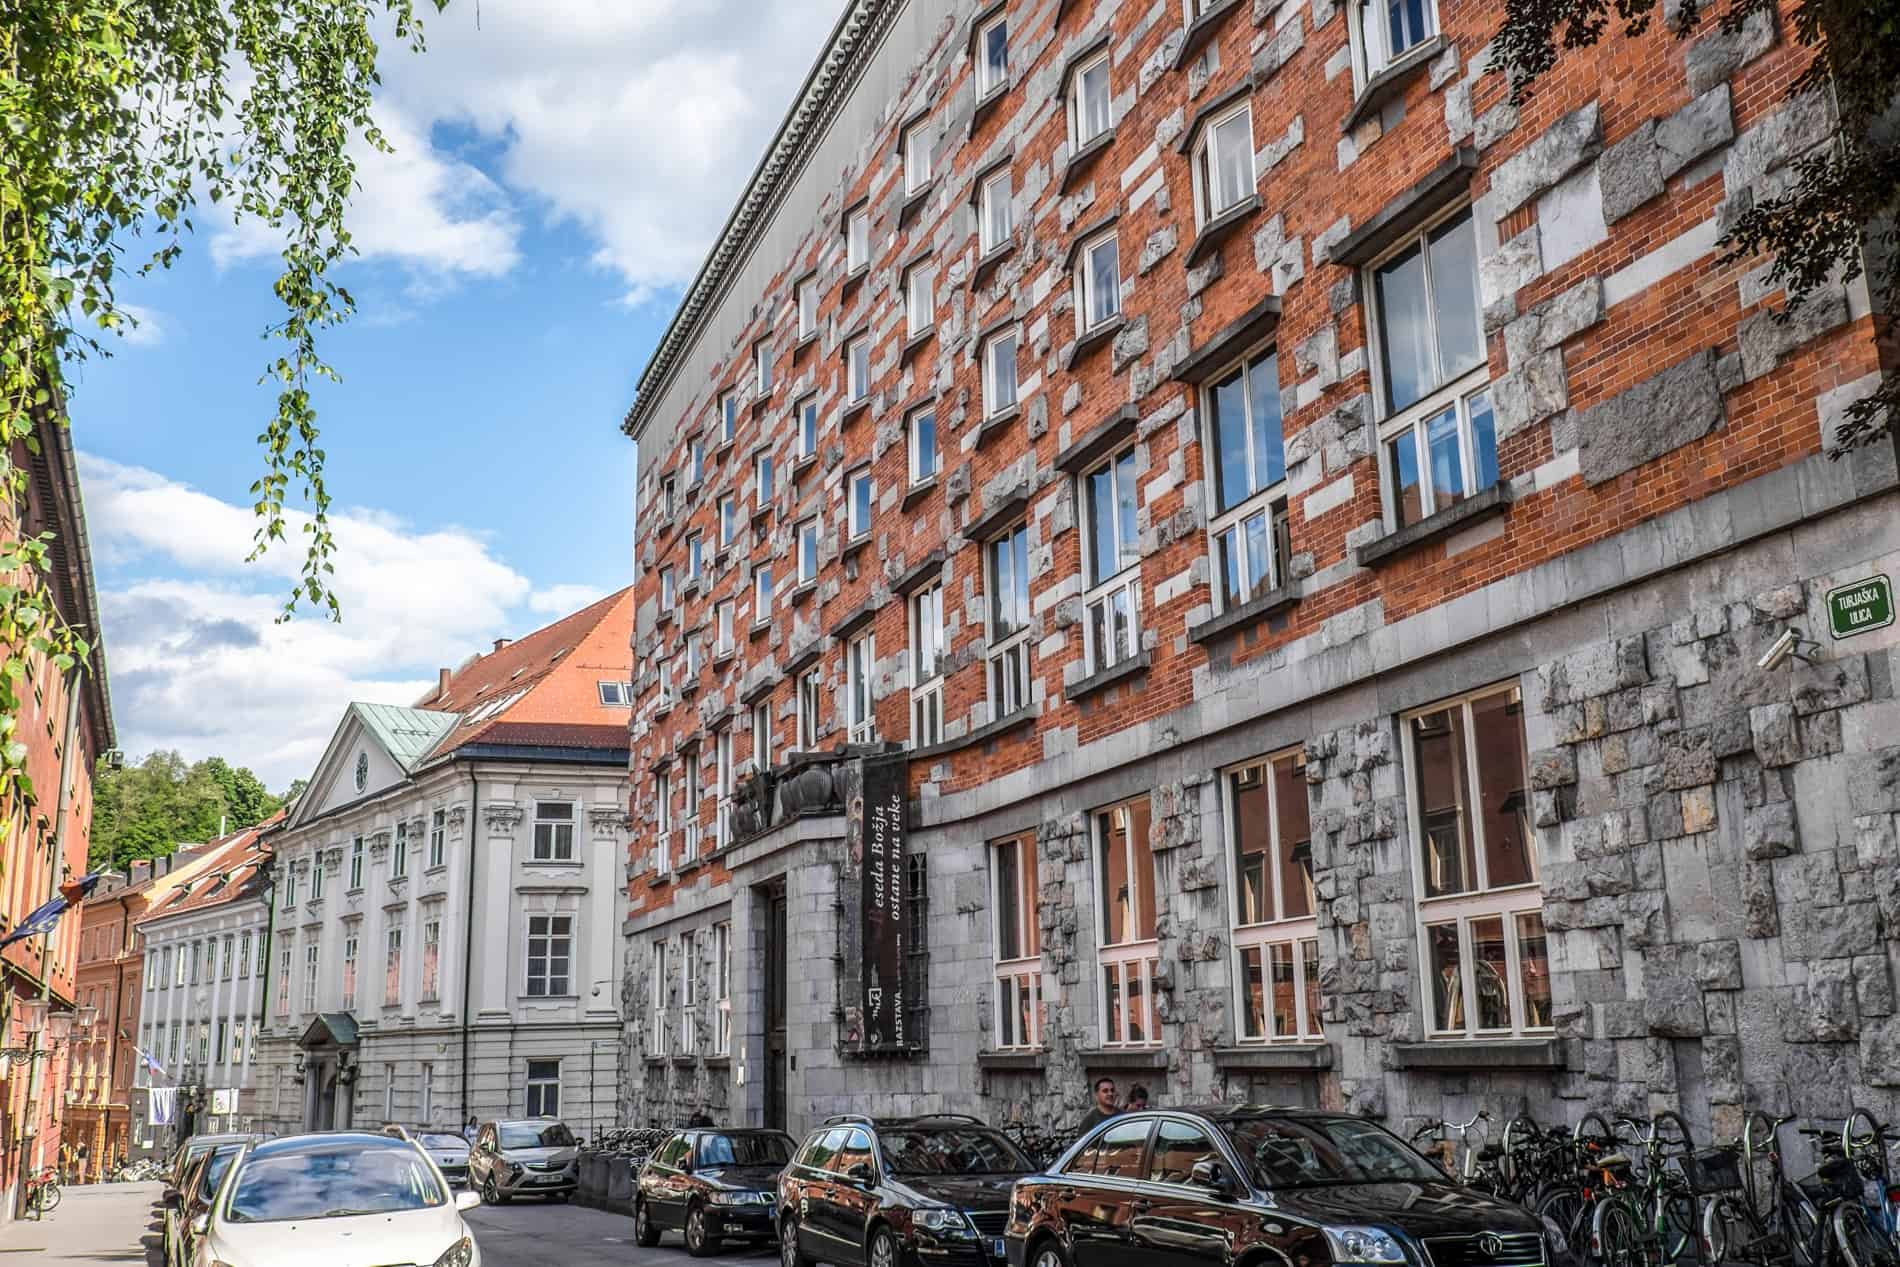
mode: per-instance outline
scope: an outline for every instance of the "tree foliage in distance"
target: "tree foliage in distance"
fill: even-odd
[[[0,528],[21,524],[28,474],[18,455],[51,442],[46,428],[66,425],[65,403],[72,364],[107,350],[100,338],[135,322],[114,296],[121,273],[170,266],[203,203],[268,227],[283,243],[275,293],[283,307],[261,379],[275,390],[275,407],[259,428],[264,470],[252,489],[257,520],[252,559],[287,538],[287,506],[307,505],[301,573],[285,604],[286,617],[303,601],[341,617],[331,586],[333,545],[312,387],[335,373],[318,352],[318,334],[350,316],[354,302],[330,273],[353,250],[344,212],[355,185],[354,143],[388,149],[370,111],[379,51],[373,28],[385,22],[399,43],[421,49],[416,0],[0,0]],[[0,533],[0,803],[6,826],[35,803],[19,735],[20,689],[46,663],[63,673],[90,657],[89,635],[66,627],[52,600],[45,577],[49,534]]]
[[[95,867],[108,864],[121,869],[134,860],[169,855],[180,843],[203,843],[229,832],[260,823],[281,808],[282,801],[269,793],[253,772],[214,756],[188,765],[176,751],[158,750],[136,764],[113,770],[102,763],[95,773],[90,860]]]
[[[1834,454],[1867,445],[1900,429],[1900,378],[1887,367],[1900,363],[1900,339],[1889,316],[1900,302],[1900,239],[1895,230],[1900,211],[1900,117],[1896,117],[1896,85],[1900,85],[1900,0],[1798,0],[1789,15],[1795,39],[1814,56],[1788,88],[1790,98],[1817,91],[1830,91],[1837,113],[1832,137],[1794,164],[1794,179],[1783,192],[1755,201],[1720,238],[1723,265],[1767,255],[1771,260],[1769,282],[1787,293],[1787,303],[1776,315],[1784,322],[1826,286],[1868,274],[1883,374],[1876,391],[1850,408],[1836,433]],[[1704,25],[1705,11],[1721,7],[1717,0],[1507,0],[1505,17],[1494,44],[1495,63],[1511,77],[1514,99],[1522,99],[1565,51],[1596,45],[1615,20],[1626,36],[1641,37],[1655,29],[1685,40]],[[1777,17],[1777,0],[1730,0],[1716,22],[1731,33],[1758,11]]]

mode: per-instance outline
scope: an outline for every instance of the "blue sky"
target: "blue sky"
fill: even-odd
[[[255,442],[274,398],[257,380],[268,357],[275,255],[269,235],[204,208],[184,259],[164,275],[122,283],[120,296],[146,318],[110,359],[82,367],[70,403],[105,612],[107,656],[121,745],[135,758],[157,746],[251,765],[275,788],[309,771],[350,699],[412,703],[445,667],[630,582],[634,446],[617,429],[649,352],[842,5],[834,0],[623,0],[483,0],[478,30],[473,5],[457,4],[431,24],[428,54],[387,53],[377,117],[398,147],[395,156],[362,154],[352,228],[364,255],[339,274],[359,302],[356,320],[326,337],[326,353],[345,378],[317,398],[340,546],[341,627],[307,614],[285,626],[272,619],[299,561],[289,550],[248,566],[250,485],[260,470]]]

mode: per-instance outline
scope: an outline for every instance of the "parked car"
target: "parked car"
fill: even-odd
[[[779,1186],[779,1230],[782,1267],[810,1267],[819,1260],[842,1267],[990,1267],[1001,1262],[1012,1185],[1035,1166],[1004,1134],[969,1116],[941,1115],[900,1119],[834,1118],[812,1133],[782,1173]]]
[[[481,1126],[467,1162],[468,1182],[488,1204],[504,1204],[518,1196],[540,1196],[549,1201],[570,1199],[578,1185],[578,1143],[566,1124],[551,1118],[491,1121]]]
[[[468,1179],[468,1163],[471,1149],[469,1143],[457,1132],[424,1130],[416,1133],[414,1139],[437,1165],[452,1185],[465,1186]]]
[[[229,1143],[245,1143],[264,1138],[260,1135],[241,1133],[223,1134],[202,1134],[189,1137],[172,1156],[168,1182],[175,1189],[180,1186],[187,1166],[217,1146]]]
[[[190,1160],[177,1186],[167,1191],[163,1204],[163,1256],[166,1267],[182,1267],[190,1262],[193,1240],[191,1229],[194,1219],[208,1208],[230,1163],[237,1157],[248,1140],[238,1140],[213,1145]]]
[[[776,1230],[775,1210],[779,1175],[796,1146],[791,1137],[774,1129],[712,1129],[683,1130],[668,1138],[640,1168],[636,1177],[635,1208],[636,1240],[648,1248],[658,1244],[663,1230],[681,1230],[689,1253],[700,1257],[715,1253],[725,1238],[747,1239],[755,1245],[771,1240]]]
[[[461,1214],[480,1203],[474,1193],[452,1194],[417,1144],[378,1134],[347,1131],[289,1137],[245,1147],[231,1166],[210,1207],[193,1221],[194,1248],[189,1267],[368,1267],[395,1262],[426,1264],[436,1267],[480,1267],[481,1252]]]
[[[1067,1150],[1046,1173],[1029,1177],[1017,1186],[1004,1239],[1009,1267],[1199,1267],[1245,1261],[1353,1264],[1436,1264],[1440,1267],[1532,1267],[1547,1262],[1542,1226],[1530,1211],[1451,1181],[1444,1172],[1383,1127],[1360,1118],[1315,1111],[1225,1107],[1137,1112],[1110,1119]]]

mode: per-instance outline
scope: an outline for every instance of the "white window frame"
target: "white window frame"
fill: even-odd
[[[429,854],[428,869],[432,870],[446,864],[446,810],[439,808],[432,811],[429,844]],[[628,695],[630,704],[632,692],[629,686]]]
[[[663,518],[669,519],[673,516],[676,506],[676,487],[675,476],[668,475],[662,480],[661,489],[661,512]]]
[[[350,857],[350,876],[348,888],[353,891],[364,887],[365,841],[361,834],[353,836]]]
[[[1103,48],[1100,53],[1078,66],[1071,73],[1067,109],[1071,149],[1078,149],[1113,130],[1113,88],[1109,49]],[[1091,74],[1100,71],[1100,124],[1092,125],[1090,119],[1092,102],[1088,98],[1087,87]]]
[[[659,840],[663,842],[672,829],[673,823],[670,776],[662,771],[654,774],[654,796],[656,808],[656,829]]]
[[[360,924],[354,922],[346,927],[343,943],[341,975],[341,1006],[344,1011],[355,1010],[360,982]]]
[[[732,925],[728,920],[714,925],[715,953],[714,957],[716,1012],[714,1031],[714,1055],[729,1056],[732,1043],[731,989],[732,983]]]
[[[597,685],[597,696],[601,707],[626,707],[631,703],[629,684],[611,680],[598,680]]]
[[[1307,916],[1288,916],[1281,854],[1288,844],[1281,839],[1279,788],[1274,772],[1289,763],[1299,772],[1300,795],[1305,796],[1304,752],[1296,747],[1226,768],[1220,772],[1229,874],[1230,960],[1235,992],[1235,1041],[1245,1044],[1280,1044],[1324,1041],[1323,1016],[1313,1014],[1306,987],[1308,966],[1316,979],[1320,971],[1316,892],[1309,895]],[[1240,809],[1232,780],[1248,771],[1257,771],[1263,783],[1268,848],[1264,862],[1268,918],[1243,924],[1240,867]],[[1295,1014],[1292,1033],[1274,1033],[1273,974],[1276,954],[1284,954],[1293,974]],[[1251,1021],[1247,991],[1246,957],[1249,950],[1259,955],[1264,991],[1262,1033],[1248,1033]]]
[[[690,443],[690,468],[692,484],[698,485],[705,480],[705,446],[703,438],[695,436]]]
[[[687,578],[689,582],[698,582],[702,577],[704,557],[701,534],[695,532],[688,535],[687,542],[687,553],[688,563]]]
[[[559,1117],[562,1095],[562,1061],[558,1058],[527,1058],[524,1067],[524,1110],[527,1117]],[[536,1065],[544,1067],[553,1065],[551,1077],[544,1072],[537,1078]]]
[[[578,806],[573,801],[556,798],[536,799],[531,830],[531,858],[538,862],[571,862],[575,860],[576,826],[579,817]],[[557,806],[567,810],[566,816],[548,815],[544,811]],[[563,849],[562,827],[566,829]],[[544,839],[543,827],[549,828]]]
[[[715,783],[714,788],[716,804],[715,833],[715,850],[723,850],[731,844],[732,802],[734,787],[733,771],[734,765],[734,737],[730,725],[720,729],[715,736]]]
[[[868,398],[870,374],[869,357],[869,335],[849,340],[843,349],[846,372],[846,404],[856,404]]]
[[[678,599],[673,570],[669,565],[660,569],[660,604],[662,611],[671,613],[677,609]]]
[[[974,45],[975,72],[977,95],[979,100],[1007,85],[1009,75],[1008,14],[1003,12],[978,29]],[[1000,29],[1003,41],[1003,57],[1001,66],[992,66],[987,56],[992,34]]]
[[[1198,389],[1203,434],[1204,486],[1209,492],[1208,542],[1213,595],[1219,610],[1244,604],[1286,582],[1282,571],[1289,496],[1284,456],[1285,420],[1281,417],[1282,467],[1280,480],[1260,488],[1225,511],[1219,510],[1220,445],[1213,401],[1214,386],[1237,374],[1242,385],[1241,396],[1246,412],[1240,424],[1244,430],[1250,479],[1264,457],[1256,452],[1252,393],[1246,389],[1252,368],[1269,357],[1274,357],[1274,388],[1277,394],[1280,384],[1276,345],[1268,344],[1253,349],[1208,377]],[[1259,518],[1266,541],[1267,575],[1254,577],[1247,548],[1247,523]],[[1231,533],[1239,577],[1238,596],[1230,601],[1226,594],[1221,539]]]
[[[817,334],[819,303],[818,279],[814,277],[808,277],[798,283],[796,290],[796,326],[797,336],[801,341]]]
[[[1385,12],[1378,13],[1379,21],[1369,20],[1375,7],[1383,10],[1386,0],[1353,0],[1348,6],[1350,36],[1355,74],[1355,91],[1362,90],[1371,79],[1407,52],[1440,33],[1437,0],[1419,0],[1426,28],[1404,49],[1393,52]]]
[[[735,600],[727,598],[719,601],[715,607],[715,656],[723,656],[731,654],[736,648],[734,628],[735,612]]]
[[[992,920],[992,954],[995,983],[992,997],[995,1050],[1018,1051],[1038,1050],[1043,1046],[1042,1027],[1046,990],[1040,941],[1039,880],[1033,870],[1038,864],[1037,843],[1032,834],[992,841],[988,849],[992,908],[999,921],[1004,910],[1002,852],[1014,851],[1014,864],[1020,876],[1026,865],[1030,870],[1025,887],[1028,901],[1020,905],[1016,932],[1018,948],[1034,947],[1035,953],[1004,958],[1003,925]],[[1016,1011],[1027,997],[1027,1024],[1019,1036],[1015,1021]]]
[[[1012,327],[992,335],[983,345],[982,376],[984,418],[993,418],[1018,405],[1020,397],[1020,359],[1021,329]],[[1009,393],[1007,401],[1001,398],[1002,375],[998,364],[997,352],[1006,342],[1011,348],[1012,374],[1008,385]]]
[[[754,703],[751,709],[753,744],[752,759],[754,772],[762,772],[771,766],[773,747],[771,701],[767,698]]]
[[[408,843],[406,822],[398,822],[393,829],[391,851],[391,878],[404,878],[408,873]]]
[[[754,624],[767,620],[773,607],[772,570],[769,565],[761,565],[754,570],[753,619]]]
[[[1094,976],[1102,1047],[1155,1047],[1161,1043],[1154,997],[1154,979],[1158,965],[1158,938],[1150,938],[1107,944],[1107,929],[1098,929],[1097,964]],[[1118,812],[1129,810],[1146,798],[1136,798],[1095,809],[1091,814],[1091,858],[1094,875],[1093,892],[1098,895],[1095,912],[1099,920],[1100,899],[1107,880],[1102,865],[1108,842],[1103,820]],[[1134,852],[1136,832],[1124,830],[1126,848],[1130,851],[1125,861],[1130,884],[1130,909],[1138,914],[1141,906],[1139,886],[1144,883],[1156,886],[1156,919],[1160,919],[1159,859],[1153,856],[1151,847],[1148,875],[1140,875]],[[1129,1039],[1126,1019],[1130,1014],[1130,974],[1141,983],[1142,1039]],[[1115,972],[1124,1030],[1120,1037],[1112,1036],[1109,1029],[1109,989],[1104,978],[1110,969]]]
[[[313,902],[320,901],[324,895],[325,867],[321,849],[312,854],[311,865],[311,883],[308,901]],[[196,984],[198,965],[198,943],[192,943],[192,981]]]
[[[662,937],[653,941],[650,969],[649,1034],[649,1055],[666,1056],[668,1049],[668,1038],[671,1031],[667,1004],[668,938]]]
[[[818,670],[812,668],[799,675],[796,685],[797,740],[800,751],[809,751],[815,748],[818,742],[822,703],[822,685]]]
[[[846,472],[845,483],[847,522],[847,537],[854,541],[870,533],[876,510],[876,491],[870,464],[865,463]]]
[[[925,258],[912,265],[905,274],[906,335],[913,338],[934,326],[936,268],[933,259]]]
[[[911,717],[910,739],[912,748],[926,747],[942,742],[946,654],[944,645],[943,584],[939,582],[923,588],[911,595],[908,604],[910,625]]]
[[[704,663],[698,636],[694,635],[685,639],[685,669],[689,683],[696,684]]]
[[[692,931],[679,933],[679,955],[681,963],[679,1054],[689,1056],[697,1054],[697,1015],[699,984],[699,967],[696,952],[696,940]]]
[[[738,392],[734,390],[720,394],[718,406],[720,445],[731,443],[736,437],[738,413]]]
[[[395,1007],[401,1005],[403,958],[403,926],[397,925],[385,930],[385,965],[383,999],[383,1007]]]
[[[1555,1026],[1527,1023],[1518,917],[1532,914],[1542,921],[1544,905],[1539,858],[1534,836],[1527,831],[1526,856],[1530,881],[1493,888],[1488,884],[1484,813],[1472,812],[1488,795],[1479,761],[1472,705],[1499,695],[1515,694],[1522,709],[1522,686],[1512,679],[1402,713],[1400,721],[1407,775],[1406,800],[1415,909],[1415,932],[1422,984],[1419,993],[1426,1035],[1431,1039],[1496,1040],[1551,1034]],[[1470,892],[1427,897],[1424,869],[1425,835],[1416,779],[1419,762],[1412,722],[1419,717],[1455,708],[1461,710],[1471,846],[1476,885]],[[1511,1026],[1507,1029],[1477,1029],[1478,1009],[1472,924],[1491,917],[1499,921],[1505,937]],[[1431,927],[1457,924],[1460,960],[1461,1012],[1467,1023],[1463,1028],[1441,1029],[1436,1026],[1430,935]],[[1528,733],[1520,731],[1526,757],[1528,778]],[[1519,793],[1528,797],[1528,786]]]
[[[237,972],[237,978],[241,980],[250,978],[252,967],[253,943],[254,935],[249,929],[240,933]]]
[[[313,941],[304,948],[305,963],[304,1000],[303,1010],[308,1013],[314,1013],[317,1009],[320,957],[320,945]]]
[[[1141,559],[1138,540],[1116,543],[1118,570],[1091,581],[1096,559],[1096,520],[1090,492],[1095,475],[1107,470],[1113,486],[1111,493],[1119,510],[1121,463],[1135,454],[1132,444],[1121,449],[1082,473],[1077,482],[1077,496],[1083,524],[1082,553],[1084,583],[1091,583],[1084,595],[1084,634],[1085,668],[1092,675],[1141,654]],[[1102,643],[1101,629],[1113,630],[1117,616],[1125,619],[1128,631],[1125,654],[1112,657]],[[1132,484],[1129,492],[1139,506],[1138,475],[1131,467],[1126,476]],[[1119,527],[1120,514],[1113,515]]]
[[[904,191],[907,196],[915,194],[929,185],[932,179],[931,160],[931,127],[929,118],[923,118],[912,123],[904,130],[902,144]]]
[[[1027,566],[1028,547],[1026,522],[1021,522],[984,542],[984,560],[986,590],[984,598],[988,697],[991,705],[991,721],[1015,714],[1033,703],[1034,680],[1032,636],[1034,599],[1032,594],[1022,616],[1021,626],[999,637],[997,618],[997,599],[1003,583],[998,575],[996,548],[1020,534],[1024,536],[1023,567]],[[1011,568],[1018,565],[1012,551]]]
[[[816,394],[810,394],[803,398],[796,408],[796,415],[798,431],[798,458],[803,459],[816,457],[818,450],[818,398]]]
[[[730,493],[720,495],[717,505],[717,515],[720,549],[729,548],[737,538],[738,511],[736,496]]]
[[[574,995],[574,916],[566,911],[529,914],[527,921],[524,973],[524,995],[534,998],[566,998]],[[559,974],[554,970],[557,960],[566,964]]]
[[[438,909],[432,910],[425,915],[422,926],[421,968],[418,998],[420,1002],[440,1002],[440,957],[442,918]]]
[[[854,744],[877,742],[875,703],[872,692],[876,660],[874,633],[864,633],[848,641],[845,651],[848,741]]]
[[[293,966],[293,950],[288,945],[281,949],[279,957],[279,988],[277,992],[277,1015],[282,1018],[291,1015],[291,986]]]
[[[1006,167],[984,178],[979,195],[979,254],[985,256],[1000,248],[1013,234],[1013,177],[1010,168]]]
[[[760,509],[764,509],[771,500],[775,491],[775,472],[773,455],[768,452],[758,454],[754,461],[755,495],[755,505]]]
[[[1245,202],[1248,197],[1257,191],[1258,173],[1255,167],[1254,131],[1251,115],[1251,101],[1244,101],[1207,122],[1196,137],[1192,152],[1192,179],[1197,227],[1203,226]],[[1223,126],[1244,113],[1248,120],[1245,152],[1248,175],[1243,192],[1232,201],[1215,207],[1212,200],[1218,195],[1218,177],[1220,153],[1216,147],[1216,139]]]
[[[847,275],[854,274],[868,266],[870,257],[869,207],[861,205],[846,216],[846,259]]]
[[[773,350],[770,340],[762,340],[754,344],[755,394],[760,397],[768,396],[772,391],[774,382],[772,370]]]
[[[816,581],[819,567],[819,523],[815,516],[801,521],[797,527],[794,547],[797,554],[797,583],[802,585]]]
[[[936,477],[942,463],[936,436],[935,404],[915,408],[907,417],[905,424],[908,460],[909,483],[914,486]],[[919,421],[926,418],[930,420],[931,439],[928,445],[921,444]]]
[[[1077,335],[1084,335],[1105,325],[1121,315],[1120,300],[1119,242],[1116,229],[1112,226],[1082,243],[1078,251],[1072,275]],[[1114,285],[1104,293],[1099,291],[1093,265],[1097,256],[1106,247],[1114,256]]]

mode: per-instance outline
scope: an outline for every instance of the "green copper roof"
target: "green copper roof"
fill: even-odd
[[[430,751],[441,737],[453,728],[457,720],[457,714],[386,705],[357,702],[350,705],[364,725],[406,772],[412,772],[420,759]]]

